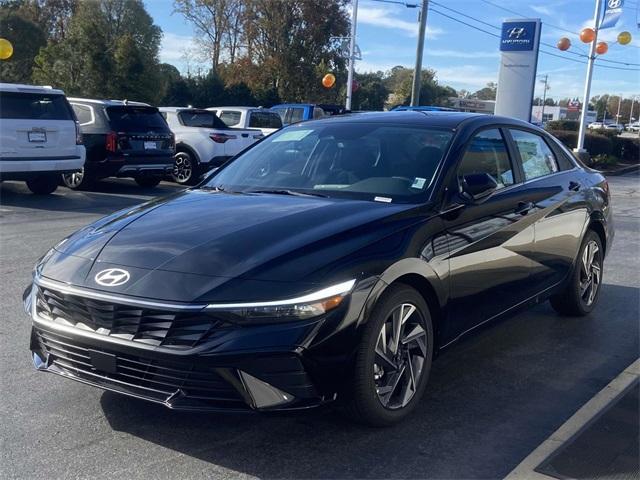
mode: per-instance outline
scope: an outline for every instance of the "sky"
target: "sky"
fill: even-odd
[[[586,59],[575,54],[587,54],[587,46],[579,41],[578,32],[586,26],[592,26],[595,0],[431,0],[427,20],[427,36],[424,46],[423,68],[436,69],[438,81],[459,90],[463,89],[473,92],[497,80],[500,58],[498,38],[455,21],[445,15],[452,17],[499,36],[502,20],[516,18],[540,18],[543,24],[541,38],[541,50],[561,56],[561,59],[545,53],[539,55],[538,75],[548,74],[548,95],[556,99],[582,97],[586,68]],[[368,0],[359,0],[356,39],[362,53],[362,60],[355,63],[357,72],[387,70],[399,64],[412,69],[415,59],[418,24],[418,9],[399,4]],[[591,92],[592,96],[606,93],[625,96],[640,95],[640,32],[636,23],[636,11],[640,0],[625,0],[623,14],[615,28],[601,30],[599,39],[609,42],[609,51],[601,58],[612,62],[596,62]],[[145,0],[147,9],[164,34],[160,54],[160,61],[173,64],[183,72],[197,72],[199,67],[207,69],[198,62],[198,48],[194,40],[194,29],[178,14],[173,12],[173,0]],[[630,45],[624,46],[614,43],[618,33],[627,30],[635,37]],[[557,42],[563,36],[570,38],[572,45],[568,53],[561,52],[554,47]],[[542,96],[543,83],[537,82],[536,95]],[[391,0],[415,4],[422,0]],[[611,69],[604,66],[624,68],[636,70]]]

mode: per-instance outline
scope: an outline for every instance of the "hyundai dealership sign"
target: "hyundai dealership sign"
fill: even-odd
[[[503,23],[500,41],[501,61],[498,81],[495,114],[517,118],[526,121],[530,121],[532,104],[535,85],[541,24],[540,19],[510,19]]]

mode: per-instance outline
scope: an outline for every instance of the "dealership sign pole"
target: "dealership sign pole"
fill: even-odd
[[[579,130],[577,145],[574,151],[578,153],[585,153],[584,142],[586,128],[587,114],[590,98],[590,93],[594,61],[596,57],[596,47],[598,30],[598,26],[602,9],[602,0],[596,0],[596,3],[594,17],[594,37],[590,45],[585,84]]]
[[[502,33],[500,41],[501,60],[496,98],[495,114],[517,118],[528,122],[531,118],[532,107],[535,85],[541,24],[540,19],[509,19],[502,24]]]

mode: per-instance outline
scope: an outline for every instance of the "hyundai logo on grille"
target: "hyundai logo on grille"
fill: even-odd
[[[130,275],[128,271],[116,268],[112,268],[110,269],[106,269],[99,272],[94,276],[96,283],[101,285],[110,287],[122,285],[128,281],[130,277]]]

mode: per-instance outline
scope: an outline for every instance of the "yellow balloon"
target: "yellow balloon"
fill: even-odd
[[[630,43],[632,39],[632,35],[627,31],[625,31],[618,34],[617,39],[618,43],[622,45],[626,45]]]
[[[0,38],[0,60],[6,60],[8,59],[12,56],[13,52],[13,47],[11,43],[7,40],[3,38]]]

